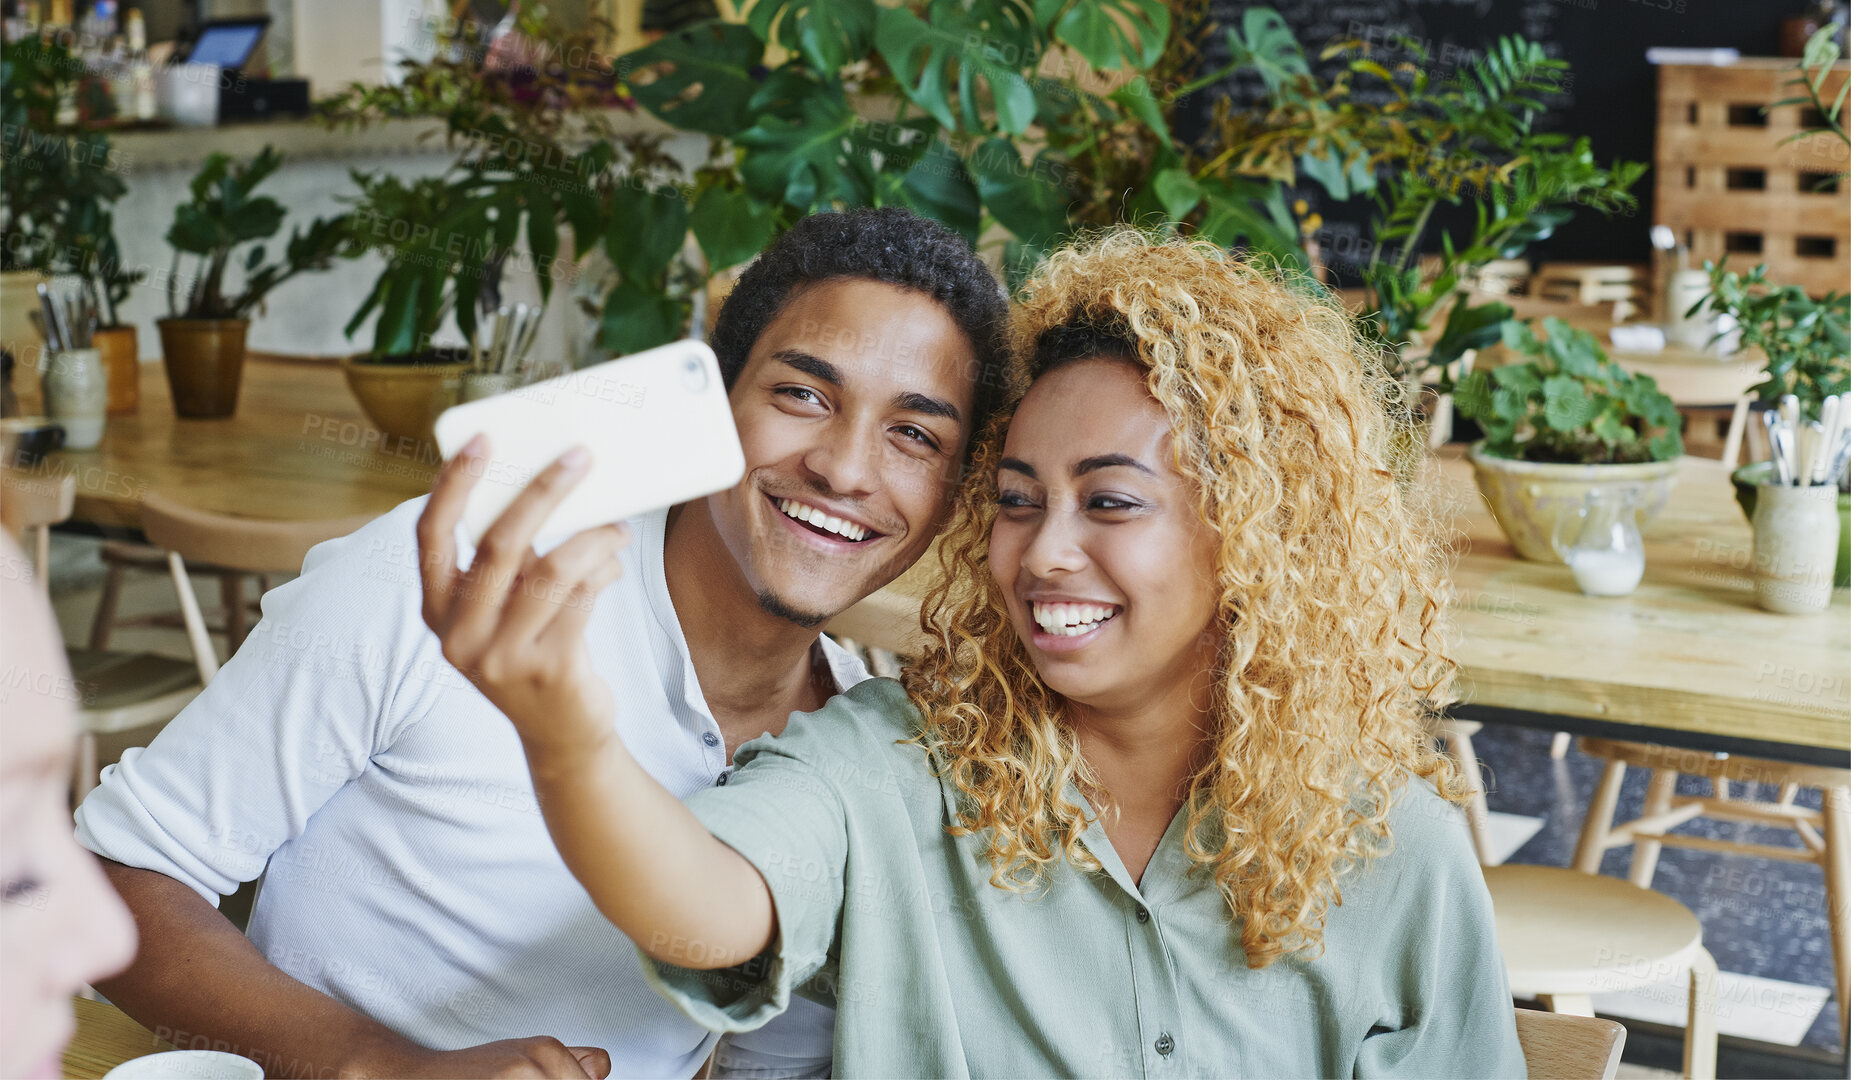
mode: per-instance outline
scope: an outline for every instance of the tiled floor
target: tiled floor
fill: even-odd
[[[1822,1049],[1837,1048],[1836,1005],[1824,999],[1832,983],[1821,870],[1814,866],[1679,849],[1664,850],[1653,886],[1692,907],[1704,925],[1706,942],[1723,972],[1750,977],[1725,984],[1725,1006],[1734,1001],[1723,1030],[1776,1042],[1803,1026],[1802,1045]],[[1572,751],[1561,763],[1548,759],[1550,733],[1490,724],[1473,740],[1487,773],[1494,839],[1514,862],[1563,866],[1568,862],[1601,764]],[[54,602],[67,642],[86,641],[102,577],[93,541],[61,536],[54,538]],[[173,601],[165,577],[133,576],[121,602],[124,612],[168,609]],[[1798,845],[1797,837],[1782,830],[1698,820],[1684,830],[1766,843]],[[186,655],[184,639],[176,630],[132,630],[123,632],[112,646]],[[1648,995],[1646,1001],[1628,1006],[1612,1003],[1616,1013],[1652,1021],[1682,1008],[1662,995]],[[1635,817],[1643,802],[1646,774],[1634,769],[1621,793],[1620,814]],[[1603,861],[1602,873],[1624,876],[1630,855],[1614,850]],[[196,581],[203,605],[216,604],[216,582]],[[1670,1075],[1628,1064],[1620,1076],[1646,1077]],[[1800,800],[1816,808],[1819,792],[1803,792]],[[1693,794],[1706,789],[1702,782],[1685,780]],[[116,748],[104,746],[105,761]]]

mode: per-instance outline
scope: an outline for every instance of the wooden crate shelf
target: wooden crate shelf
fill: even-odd
[[[1834,190],[1812,191],[1815,180],[1851,171],[1851,147],[1827,134],[1775,146],[1801,127],[1801,106],[1783,106],[1761,116],[1760,108],[1794,94],[1783,84],[1793,76],[1790,59],[1747,58],[1730,65],[1664,65],[1660,67],[1655,184],[1655,219],[1689,243],[1692,267],[1728,256],[1742,271],[1765,261],[1771,280],[1800,285],[1815,295],[1851,289],[1851,182],[1840,182]],[[1851,72],[1851,64],[1841,63],[1828,75],[1822,96],[1830,102]],[[1654,296],[1661,295],[1667,266],[1662,258],[1656,269]]]

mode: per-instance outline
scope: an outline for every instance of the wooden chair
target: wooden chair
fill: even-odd
[[[1612,740],[1582,738],[1581,751],[1606,763],[1584,822],[1573,862],[1578,870],[1596,872],[1605,850],[1634,846],[1629,877],[1636,886],[1649,887],[1664,845],[1815,864],[1823,870],[1841,1038],[1851,1033],[1851,875],[1851,770],[1693,751]],[[1803,846],[1792,848],[1677,834],[1670,830],[1699,817],[1787,828],[1798,834]],[[1642,816],[1629,822],[1614,822],[1619,793],[1628,766],[1652,771]],[[1679,774],[1702,776],[1712,784],[1710,796],[1678,796],[1675,791]],[[1736,796],[1731,784],[1778,786],[1778,796],[1771,802]],[[1824,797],[1821,811],[1795,805],[1800,787],[1821,788]]]
[[[69,473],[57,476],[20,473],[10,468],[0,469],[0,525],[19,539],[22,547],[32,552],[34,574],[41,588],[49,597],[49,526],[68,519],[74,509],[75,477]]]
[[[1535,1010],[1519,1009],[1515,1011],[1517,1032],[1531,1080],[1611,1080],[1616,1074],[1626,1035],[1625,1027],[1611,1020]]]
[[[112,540],[102,543],[99,554],[105,568],[105,579],[90,633],[90,648],[106,650],[114,630],[139,626],[185,628],[179,611],[162,611],[126,617],[117,613],[123,581],[130,573],[168,573],[166,553],[153,545],[130,541]],[[190,574],[216,577],[219,583],[220,607],[206,614],[208,632],[225,636],[228,652],[235,652],[247,634],[257,607],[257,597],[271,588],[270,574],[256,575],[257,596],[247,596],[246,585],[250,575],[234,569],[207,564],[195,564],[189,567]]]
[[[77,765],[76,795],[80,800],[97,782],[96,738],[171,720],[217,672],[220,663],[191,583],[187,565],[204,563],[243,574],[292,572],[298,570],[309,548],[323,541],[349,533],[372,519],[368,516],[297,522],[260,521],[195,510],[151,492],[141,501],[140,520],[148,540],[162,552],[175,591],[180,617],[194,659],[191,665],[145,654],[126,654],[94,649],[67,649],[76,679],[96,688],[94,702],[88,696],[80,714],[82,724]]]
[[[1593,994],[1635,989],[1685,976],[1690,990],[1684,1045],[1683,1075],[1694,1080],[1714,1080],[1716,1073],[1716,965],[1702,943],[1702,929],[1693,913],[1678,901],[1619,879],[1554,867],[1507,865],[1484,869],[1493,902],[1498,937],[1513,995],[1540,1000],[1550,1011],[1591,1018]]]

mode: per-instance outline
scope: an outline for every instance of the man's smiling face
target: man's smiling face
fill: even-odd
[[[796,292],[757,338],[729,394],[748,469],[740,484],[706,500],[718,533],[765,610],[805,626],[817,626],[902,574],[929,546],[947,511],[969,436],[977,361],[969,339],[943,306],[923,293],[868,279],[844,278],[815,283]]]

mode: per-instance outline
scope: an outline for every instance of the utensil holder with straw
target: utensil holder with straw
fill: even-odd
[[[1763,609],[1780,614],[1811,614],[1824,611],[1830,605],[1840,525],[1837,512],[1837,491],[1835,485],[1814,485],[1803,487],[1769,484],[1758,488],[1753,521],[1754,551],[1753,578],[1756,601]]]

